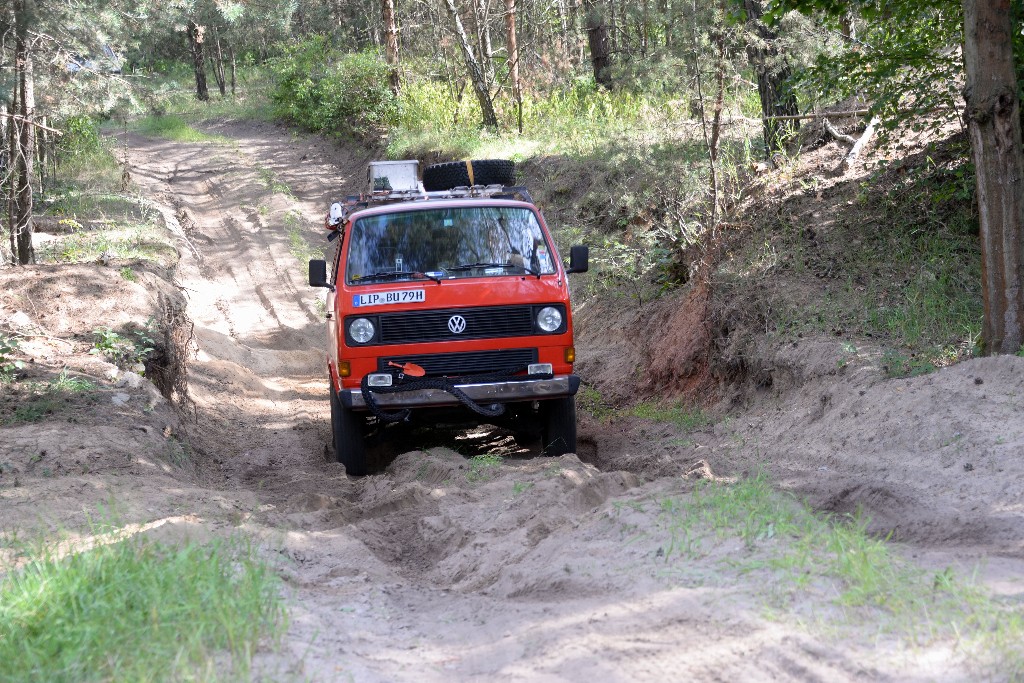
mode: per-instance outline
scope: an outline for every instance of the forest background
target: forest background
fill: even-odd
[[[877,129],[884,144],[927,135],[934,144],[928,190],[932,207],[981,237],[967,247],[977,284],[934,293],[940,317],[954,323],[928,336],[931,359],[1020,350],[1024,344],[1020,112],[1024,49],[1020,2],[911,0],[846,3],[829,0],[723,0],[716,2],[561,0],[548,4],[519,0],[434,0],[413,3],[289,0],[227,1],[16,0],[0,16],[0,127],[5,142],[0,160],[10,263],[35,262],[32,237],[36,207],[61,210],[59,185],[103,155],[121,170],[120,184],[130,185],[130,162],[116,157],[100,133],[102,125],[183,132],[189,117],[237,116],[281,120],[313,132],[353,138],[391,158],[439,159],[507,156],[521,162],[566,161],[542,191],[566,196],[563,229],[594,244],[600,269],[595,283],[624,287],[639,299],[693,283],[699,307],[711,305],[714,272],[741,224],[760,175],[786,166],[805,149],[832,139],[853,147],[842,171]],[[914,332],[900,331],[902,344],[917,342]],[[954,230],[954,253],[966,236]]]

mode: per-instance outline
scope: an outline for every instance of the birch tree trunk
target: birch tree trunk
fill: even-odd
[[[226,96],[226,84],[223,54],[219,32],[214,26],[214,53],[211,57],[215,79],[220,93],[222,97]]]
[[[475,54],[453,0],[445,0],[445,4],[463,54],[464,59],[481,111],[484,127],[498,128],[498,122],[484,72]]]
[[[385,35],[385,55],[389,70],[388,76],[391,89],[396,96],[400,93],[399,58],[399,43],[394,0],[382,0],[382,18]]]
[[[489,20],[490,9],[487,0],[478,0],[475,6],[475,21],[478,27],[480,51],[480,60],[489,86],[494,82],[495,76],[493,58],[493,50]]]
[[[963,0],[965,27],[964,57],[966,70],[966,118],[975,168],[982,251],[982,287],[984,310],[982,337],[986,353],[1017,353],[1024,344],[1024,176],[1020,107],[1012,49],[1013,27],[1009,0]]]

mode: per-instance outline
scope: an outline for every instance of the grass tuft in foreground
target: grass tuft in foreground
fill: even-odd
[[[939,641],[953,642],[982,668],[1009,674],[1011,681],[1024,675],[1024,655],[1018,645],[1024,641],[1024,612],[1019,604],[1002,603],[970,580],[961,578],[950,567],[937,572],[924,570],[899,556],[888,542],[869,533],[867,520],[862,516],[820,517],[790,496],[774,490],[764,473],[735,482],[700,481],[690,496],[661,499],[659,525],[668,538],[662,550],[666,563],[675,556],[689,559],[724,556],[722,577],[738,573],[756,576],[775,614],[798,613],[800,604],[811,599],[822,623],[809,624],[816,628],[869,627],[873,630],[919,646]]]
[[[24,566],[9,573],[0,583],[0,679],[15,681],[93,681],[216,680],[247,677],[251,658],[261,641],[278,636],[284,629],[285,617],[275,575],[257,559],[251,547],[238,543],[187,544],[174,547],[138,537],[60,558],[46,551],[39,552]]]

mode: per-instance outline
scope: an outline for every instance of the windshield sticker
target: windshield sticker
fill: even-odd
[[[552,270],[552,265],[546,246],[538,246],[536,252],[537,258],[539,262],[541,271],[544,272],[548,272]]]
[[[417,303],[425,301],[425,289],[419,289],[417,290],[410,290],[392,291],[353,295],[353,307],[360,307],[407,303]]]

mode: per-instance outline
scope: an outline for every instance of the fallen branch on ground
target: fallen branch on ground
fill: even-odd
[[[880,120],[877,116],[871,119],[863,133],[848,153],[841,163],[838,170],[842,173],[845,173],[859,156],[863,148],[873,135],[876,127]]]
[[[858,141],[856,139],[849,135],[844,134],[840,132],[829,122],[827,118],[822,119],[824,131],[838,141],[851,145],[855,145]]]

